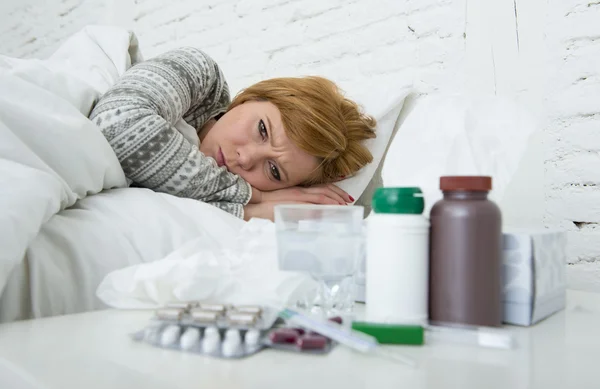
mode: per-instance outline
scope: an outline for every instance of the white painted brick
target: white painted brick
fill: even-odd
[[[201,49],[211,56],[215,61],[220,64],[230,61],[231,55],[231,49],[230,45],[206,46],[200,41],[193,36],[189,36],[180,40],[183,45],[189,45],[197,47]]]
[[[256,6],[259,4],[252,0],[241,2],[236,3],[234,13],[239,18],[252,19],[261,30],[267,30],[290,25],[303,10],[301,9],[312,6],[305,1],[289,1],[283,0],[271,5],[266,4],[262,6]]]
[[[589,115],[595,113],[600,112],[600,84],[596,82],[578,82],[564,88],[561,91],[548,98],[547,102],[550,109],[550,118],[573,117],[583,115]]]
[[[465,16],[462,10],[458,10],[456,6],[452,3],[441,2],[437,7],[428,8],[422,8],[409,13],[407,16],[407,22],[414,32],[417,37],[423,37],[434,34],[440,37],[447,37],[453,35],[462,35],[465,25],[464,20]]]
[[[285,76],[286,73],[294,75],[321,75],[337,81],[341,80],[356,79],[361,79],[365,77],[359,65],[362,57],[349,57],[342,60],[335,60],[324,63],[311,63],[297,66],[290,63],[280,63],[273,61],[269,64],[269,73],[274,75]],[[343,62],[344,66],[339,65]]]
[[[573,151],[596,151],[600,150],[600,112],[597,118],[592,117],[582,118],[571,118],[566,122],[558,122],[549,128],[549,132],[552,136],[548,143],[548,159],[552,159],[555,157],[560,157]]]
[[[251,55],[257,52],[266,52],[275,55],[283,49],[293,46],[298,46],[305,42],[304,33],[305,27],[301,25],[290,25],[286,27],[282,27],[276,30],[254,31],[239,39],[235,39],[231,44],[232,55],[237,56],[242,56]]]
[[[411,65],[415,66],[414,59],[416,56],[416,49],[414,45],[391,44],[389,45],[378,47],[362,56],[358,62],[358,66],[361,72],[366,75],[387,73],[391,73],[405,69]]]
[[[553,183],[549,189],[566,187],[571,186],[592,186],[597,185],[597,188],[600,189],[600,149],[593,151],[573,152],[554,161],[546,163],[547,173],[547,177]],[[600,190],[597,196],[600,198]]]
[[[568,260],[571,265],[568,270],[569,287],[600,291],[598,272],[600,268],[599,262],[589,263],[600,259],[600,177],[598,172],[600,167],[600,105],[597,101],[600,96],[600,26],[597,21],[600,16],[600,5],[595,2],[576,0],[555,1],[550,10],[546,35],[550,61],[547,94],[547,113],[549,142],[547,148],[546,179],[547,185],[546,218],[547,224],[568,230]]]
[[[159,51],[165,51],[179,46],[175,40],[177,37],[177,31],[175,25],[162,25],[151,29],[145,33],[144,38],[145,36],[144,42],[141,47],[144,49],[150,46],[156,48],[158,51],[160,46],[164,47]]]
[[[567,245],[568,263],[594,262],[600,255],[600,239],[597,238],[600,233],[600,224],[596,224],[594,225],[584,225],[581,230],[572,231],[567,233]]]
[[[345,7],[352,2],[356,2],[357,0],[348,1],[338,0],[323,1],[321,0],[303,0],[300,5],[295,12],[292,22],[299,19],[308,19],[327,12]],[[382,6],[381,1],[373,1],[374,6]]]
[[[43,57],[48,55],[68,36],[80,29],[87,24],[96,23],[100,20],[101,14],[100,10],[104,9],[104,3],[99,0],[89,0],[82,2],[75,0],[50,0],[46,1],[34,1],[20,9],[21,13],[5,16],[9,20],[14,20],[18,21],[17,27],[10,30],[2,35],[2,46],[0,46],[0,53],[21,57]],[[4,24],[4,17],[0,15],[0,25]]]
[[[600,5],[596,4],[590,7],[586,6],[591,3],[591,1],[580,2],[578,6],[572,8],[561,17],[559,15],[555,20],[553,24],[554,28],[549,31],[551,37],[562,42],[582,37],[595,36],[600,35],[600,23],[598,23],[600,16]]]
[[[453,4],[455,9],[463,13],[466,1],[454,0],[406,0],[406,7],[410,13],[417,11],[422,11],[448,5]]]
[[[552,89],[560,89],[575,85],[593,84],[596,85],[600,84],[600,75],[597,73],[600,68],[600,40],[595,44],[588,44],[572,51],[567,52],[560,62],[558,60],[557,70],[550,80]]]
[[[594,263],[585,263],[568,266],[567,271],[567,287],[570,289],[582,290],[591,292],[600,293],[600,283],[597,282],[600,278],[600,262],[596,262]]]
[[[189,10],[189,16],[185,19],[176,23],[176,27],[182,34],[192,34],[225,25],[227,24],[224,19],[224,15],[233,15],[234,11],[234,4],[230,3],[221,3],[210,7],[206,6],[193,10]],[[182,9],[187,10],[187,7]]]
[[[342,34],[331,35],[309,43],[303,43],[299,42],[295,43],[298,47],[273,53],[273,59],[278,61],[285,62],[293,61],[300,65],[315,63],[325,64],[346,57],[351,57],[372,52],[380,47],[386,47],[390,50],[394,50],[395,47],[405,47],[409,45],[414,48],[414,43],[407,42],[407,38],[410,38],[410,31],[406,28],[406,24],[401,18],[394,18],[386,21],[379,22],[366,27],[364,33],[352,40],[347,39],[347,37]],[[408,65],[413,61],[413,57],[404,60]],[[398,61],[403,60],[399,58]]]
[[[558,14],[562,17],[568,16],[569,14],[574,13],[586,12],[590,7],[594,5],[594,0],[553,0],[553,6],[551,9],[552,13]]]
[[[547,114],[549,140],[547,150],[547,181],[546,218],[549,225],[561,227],[569,230],[568,259],[573,264],[569,268],[569,286],[600,290],[600,282],[590,277],[591,272],[597,277],[598,263],[587,263],[600,259],[600,210],[597,205],[600,201],[599,171],[600,165],[600,104],[597,100],[600,96],[600,4],[594,1],[565,0],[555,1],[549,9],[546,37],[549,54],[549,70],[547,100]]]
[[[193,10],[186,6],[186,2],[176,1],[166,6],[149,9],[141,15],[136,16],[136,29],[140,29],[140,31],[146,31],[150,29],[153,29],[166,24],[177,23],[184,20],[192,15],[196,15]]]
[[[255,14],[266,11],[274,9],[278,10],[293,3],[297,3],[297,1],[289,0],[243,0],[237,2],[236,7],[236,14],[241,16],[245,16]]]
[[[161,0],[136,0],[135,14],[135,18],[138,20],[145,17],[150,13],[152,13],[164,7],[169,6]]]
[[[600,191],[593,187],[575,186],[557,190],[548,190],[546,200],[547,213],[552,217],[565,220],[585,222],[600,223]]]
[[[235,79],[241,77],[246,77],[262,73],[266,67],[269,59],[267,54],[257,53],[255,55],[220,62],[219,64],[228,78]]]
[[[198,37],[200,38],[209,45],[214,45],[225,44],[233,40],[241,38],[239,36],[255,34],[259,32],[260,26],[253,20],[246,18],[238,19],[235,23],[229,24],[218,25],[205,31],[199,32]]]
[[[381,0],[371,1],[358,1],[347,5],[342,8],[333,10],[308,18],[304,18],[296,20],[292,24],[296,23],[301,24],[306,26],[306,36],[312,39],[319,38],[333,34],[346,34],[350,37],[349,32],[360,33],[362,29],[371,24],[400,15],[405,15],[407,11],[402,5],[402,2],[386,2],[388,6],[383,6],[379,4]]]
[[[447,38],[442,39],[436,36],[427,36],[423,38],[420,38],[416,47],[416,53],[419,65],[425,66],[434,63],[448,63],[454,58],[456,58],[456,53],[461,53],[464,49],[464,41],[461,37]]]

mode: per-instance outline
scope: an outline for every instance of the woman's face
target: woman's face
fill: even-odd
[[[218,120],[206,134],[201,134],[201,142],[200,151],[207,156],[214,158],[219,166],[226,166],[229,171],[240,176],[254,187],[263,191],[269,191],[298,185],[306,181],[319,164],[318,159],[303,151],[290,141],[286,135],[278,108],[272,103],[264,101],[248,101],[233,108]]]

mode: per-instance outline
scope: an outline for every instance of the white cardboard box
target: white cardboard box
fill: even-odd
[[[565,305],[566,281],[566,233],[559,231],[548,230],[530,231],[506,231],[503,235],[503,299],[504,323],[526,326],[534,324],[558,311],[564,309]]]

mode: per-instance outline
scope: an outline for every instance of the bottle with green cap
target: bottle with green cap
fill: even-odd
[[[422,324],[426,322],[428,311],[428,272],[429,222],[423,214],[424,208],[424,200],[422,190],[416,187],[387,187],[376,190],[372,200],[373,214],[367,219],[366,290],[366,318],[368,322],[392,324]]]

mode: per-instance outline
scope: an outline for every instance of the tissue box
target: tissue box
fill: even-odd
[[[558,311],[562,310],[565,306],[566,282],[566,234],[560,231],[542,230],[540,231],[508,231],[503,234],[503,306],[505,323],[526,326],[534,324]]]

